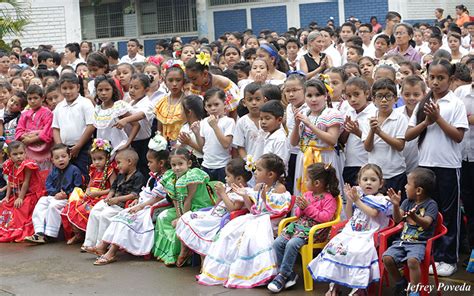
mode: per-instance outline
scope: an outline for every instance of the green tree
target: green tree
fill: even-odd
[[[9,46],[4,42],[3,37],[10,34],[21,35],[24,28],[29,23],[29,19],[23,5],[19,1],[15,0],[0,0],[0,49],[9,49]]]

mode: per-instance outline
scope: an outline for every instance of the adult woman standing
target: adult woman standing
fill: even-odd
[[[300,68],[303,72],[307,73],[307,78],[309,79],[319,74],[321,74],[328,68],[332,67],[332,62],[331,58],[322,52],[324,45],[324,39],[320,32],[314,31],[307,36],[308,51],[303,57],[300,61]]]
[[[406,61],[421,63],[421,57],[422,59],[421,53],[414,49],[414,47],[409,43],[412,39],[414,34],[413,27],[406,23],[402,23],[395,25],[394,30],[395,39],[395,43],[396,47],[389,51],[388,54],[399,54],[404,57]]]

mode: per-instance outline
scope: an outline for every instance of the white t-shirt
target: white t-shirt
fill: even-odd
[[[131,108],[130,113],[135,114],[139,112],[143,112],[145,114],[145,118],[139,121],[140,128],[138,133],[134,141],[142,140],[147,139],[151,137],[151,130],[152,122],[155,116],[154,107],[151,102],[147,95],[140,100],[133,105],[132,106],[133,101],[131,101]],[[129,134],[131,127],[127,126],[126,129]]]
[[[202,166],[209,169],[215,169],[224,168],[228,162],[231,158],[230,149],[224,149],[224,148],[219,141],[214,131],[211,127],[208,122],[208,117],[200,121],[200,136],[204,138],[203,154],[204,153]],[[235,125],[235,121],[231,118],[225,116],[218,119],[218,126],[221,130],[224,136],[233,136]]]
[[[350,133],[348,137],[347,142],[345,148],[345,157],[346,155],[345,164],[346,167],[360,167],[368,163],[368,152],[365,150],[363,141],[357,136],[351,133]],[[350,117],[352,121],[357,121],[362,132],[362,126],[368,124],[368,118],[375,116],[377,109],[374,104],[370,103],[366,108],[359,113],[357,113],[355,109],[351,108],[347,111],[345,115]]]
[[[291,104],[288,104],[286,110],[286,126],[288,130],[288,143],[289,143],[291,142],[289,140],[291,136],[291,134],[295,126],[293,108]],[[300,150],[299,146],[291,146],[291,144],[288,145],[290,145],[290,153],[293,154],[297,154]],[[308,109],[306,103],[304,103],[300,108],[300,112],[298,113],[305,114],[306,116]]]
[[[461,153],[462,145],[449,138],[439,126],[438,124],[434,123],[427,127],[427,131],[423,142],[419,147],[419,165],[429,167],[456,168],[460,168],[462,161]],[[440,110],[440,116],[451,125],[457,128],[469,129],[465,105],[453,92],[449,91],[447,95],[437,100]],[[420,104],[418,104],[409,122],[409,126],[413,127],[417,125],[416,114]]]
[[[338,50],[334,47],[334,44],[331,44],[329,47],[322,51],[324,53],[330,57],[332,61],[333,67],[339,67],[342,65],[341,60],[342,60],[341,55]]]
[[[403,151],[403,155],[405,159],[406,169],[407,174],[414,170],[414,169],[418,167],[418,137],[410,141],[406,141],[405,144]],[[393,111],[400,113],[401,114],[409,121],[410,119],[406,111],[406,106],[402,106],[397,108]]]
[[[374,135],[373,149],[368,154],[368,162],[371,163],[376,164],[381,167],[385,179],[389,179],[405,172],[406,168],[405,162],[402,151],[398,151],[392,147],[377,135]],[[398,139],[404,139],[408,124],[408,120],[403,115],[398,112],[392,111],[388,118],[382,123],[380,127],[382,131],[389,135]],[[361,126],[362,134],[362,141],[366,141],[370,128],[369,122],[367,119],[366,123]]]
[[[263,143],[267,133],[262,130],[259,126],[257,127],[254,122],[250,118],[248,114],[240,118],[239,118],[236,124],[235,129],[233,140],[233,146],[237,148],[242,146],[246,151],[248,155],[252,155],[255,160],[259,158],[263,153]]]
[[[181,128],[180,131],[180,133],[185,133],[189,135],[191,140],[196,143],[197,143],[196,137],[194,133],[191,129],[189,123],[186,122]],[[183,145],[187,150],[192,152],[196,158],[203,158],[203,154],[200,152],[187,145]],[[181,145],[183,144],[178,141],[178,144]]]
[[[135,54],[137,55],[133,58],[130,58],[129,55],[127,55],[123,56],[120,60],[120,63],[125,63],[132,64],[138,62],[145,62],[145,57],[139,54]]]
[[[65,145],[72,146],[76,144],[82,136],[85,130],[87,125],[93,125],[94,121],[93,114],[94,116],[94,107],[91,101],[88,99],[79,95],[74,102],[69,105],[65,99],[58,104],[53,112],[53,117],[52,128],[60,129],[60,136],[61,140]]]
[[[468,85],[460,86],[455,90],[454,94],[462,100],[465,105],[467,114],[472,116],[474,113],[474,88],[471,83]],[[462,159],[465,161],[474,162],[474,129],[471,124],[469,131],[465,132],[464,137],[462,143]]]
[[[280,128],[265,138],[263,154],[269,153],[273,153],[279,156],[284,162],[286,166],[287,166],[290,155],[290,147],[286,132],[281,126]]]

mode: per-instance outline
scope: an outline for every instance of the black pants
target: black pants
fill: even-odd
[[[89,165],[91,164],[90,151],[89,153],[92,142],[87,142],[81,149],[76,157],[71,160],[71,163],[79,168],[83,177],[83,181],[84,181],[83,185],[87,185],[89,182]]]
[[[389,190],[387,189],[392,188],[397,192],[400,191],[401,193],[402,201],[406,199],[406,193],[405,186],[407,183],[407,177],[406,173],[403,173],[388,179],[384,179],[384,186],[385,190]]]
[[[134,150],[138,153],[139,159],[138,161],[137,168],[143,175],[146,179],[148,178],[149,174],[149,170],[147,162],[146,155],[148,151],[148,144],[150,139],[146,139],[133,141],[131,145]]]
[[[294,185],[295,177],[296,164],[297,154],[290,154],[290,156],[288,164],[288,174],[286,180],[286,187],[288,191],[292,194],[293,194]]]
[[[211,181],[219,181],[225,183],[225,176],[226,178],[225,168],[211,169],[204,167],[201,168],[209,175]]]
[[[343,172],[343,177],[344,183],[347,183],[351,185],[351,186],[355,186],[358,185],[358,174],[360,170],[361,167],[344,167]]]
[[[458,262],[459,239],[460,219],[460,205],[459,201],[460,195],[460,188],[459,184],[460,180],[460,169],[432,167],[426,167],[435,173],[437,180],[437,190],[433,198],[437,202],[439,210],[443,216],[444,224],[448,230],[447,234],[436,240],[434,248],[434,257],[436,262],[443,262],[451,264],[454,264]]]
[[[470,247],[472,250],[474,247],[474,163],[471,159],[471,161],[462,161],[461,178],[461,198],[463,205],[464,211],[467,218],[467,233],[469,241]]]

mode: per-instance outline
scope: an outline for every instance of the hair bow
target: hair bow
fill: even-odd
[[[200,52],[196,57],[196,62],[200,63],[201,65],[209,67],[211,61],[211,57],[208,53],[204,52]]]
[[[288,71],[286,75],[286,77],[289,77],[291,75],[299,75],[305,77],[308,75],[304,72],[300,70],[296,70],[294,71]]]
[[[320,73],[319,78],[324,84],[327,90],[328,94],[332,97],[333,93],[333,90],[331,86],[330,87],[329,76],[326,74],[321,74]]]
[[[148,146],[149,149],[159,152],[167,149],[168,142],[167,141],[158,131],[154,137],[150,139]]]
[[[109,141],[104,139],[96,138],[93,142],[91,148],[91,152],[98,151],[103,151],[109,154],[112,152],[112,146]]]

